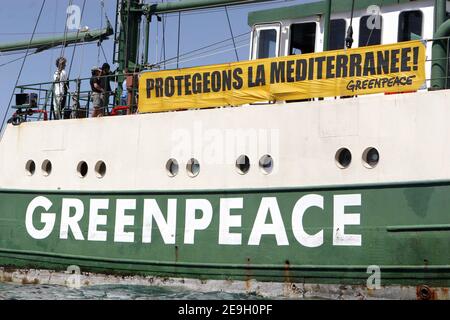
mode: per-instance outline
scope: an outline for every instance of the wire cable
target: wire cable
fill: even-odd
[[[73,63],[75,54],[76,52],[77,44],[76,42],[73,48],[71,60],[67,76],[68,79],[70,79],[70,75],[72,68]],[[81,26],[81,22],[83,18],[84,10],[85,8],[86,0],[84,0],[80,16],[80,25],[78,28],[76,37],[78,38]]]
[[[239,61],[238,51],[237,50],[235,40],[233,33],[232,27],[229,16],[227,8],[227,6],[224,7],[228,23],[232,40],[236,56],[237,61]]]
[[[0,133],[2,133],[5,121],[9,111],[16,87],[17,86],[24,66],[28,55],[28,51],[31,45],[41,16],[46,2],[46,0],[43,0],[42,3],[38,16],[36,23],[34,27],[33,32],[31,36],[30,41],[28,45],[26,54],[23,58],[22,64],[15,82],[8,105],[7,109],[5,111],[3,119],[1,125],[0,129]]]
[[[179,57],[184,57],[184,56],[199,52],[200,51],[219,45],[231,40],[231,38],[228,38],[199,48],[179,55]],[[157,66],[177,59],[177,56],[170,58],[156,63],[155,65]],[[235,37],[235,39],[245,36],[251,33],[252,32],[246,32]],[[212,49],[215,50],[217,49]]]
[[[179,67],[180,49],[180,42],[181,24],[181,10],[178,14],[178,36],[177,53],[177,57],[176,55],[177,63],[177,70]]]

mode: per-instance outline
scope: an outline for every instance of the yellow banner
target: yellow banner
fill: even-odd
[[[374,93],[392,93],[418,90],[425,83],[425,46],[420,40],[407,42],[309,54],[293,55],[284,57],[254,60],[234,63],[164,71],[145,72],[140,75],[139,86],[139,112],[154,112],[171,110],[225,106],[234,106],[261,101],[274,101],[295,100],[334,96],[349,96]]]

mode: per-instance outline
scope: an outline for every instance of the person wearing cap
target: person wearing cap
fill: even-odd
[[[56,61],[56,65],[57,69],[54,74],[53,78],[54,82],[53,89],[53,99],[54,103],[53,107],[54,109],[55,119],[61,119],[61,113],[66,104],[66,100],[68,88],[68,81],[67,83],[68,77],[65,69],[67,60],[63,57],[59,57]]]
[[[92,117],[96,117],[103,116],[103,95],[105,91],[105,90],[102,86],[102,82],[100,78],[102,70],[101,69],[97,67],[93,67],[91,70],[92,76],[90,80],[90,84],[92,92],[91,97],[93,104],[93,110]]]

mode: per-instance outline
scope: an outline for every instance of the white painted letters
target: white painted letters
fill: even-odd
[[[136,210],[136,199],[117,199],[116,204],[116,216],[114,238],[114,242],[134,242],[134,232],[125,232],[125,226],[134,226],[134,216],[128,215],[124,215],[126,210]]]
[[[38,196],[31,201],[28,206],[26,211],[26,215],[25,219],[26,229],[29,235],[35,239],[44,239],[48,237],[52,231],[55,223],[55,213],[41,213],[41,223],[45,224],[43,228],[39,230],[34,227],[33,222],[33,214],[37,207],[43,207],[47,212],[53,204],[48,198],[42,196]]]
[[[275,235],[276,240],[278,245],[289,245],[288,239],[277,201],[276,197],[262,197],[260,205],[256,217],[249,239],[248,244],[251,245],[260,245],[261,235]],[[269,212],[272,220],[272,223],[267,224],[265,223]]]
[[[98,210],[103,209],[109,209],[109,199],[91,199],[90,202],[89,220],[88,233],[88,240],[93,241],[107,241],[107,231],[100,231],[96,228],[100,225],[107,225],[107,215],[99,215]]]
[[[345,206],[361,206],[361,194],[351,194],[349,195],[334,195],[334,214],[333,237],[333,245],[340,246],[361,246],[361,235],[349,234],[345,234],[344,229],[346,225],[360,225],[360,213],[346,214],[345,211]]]
[[[281,246],[289,245],[288,233],[294,240],[292,246],[314,248],[322,247],[326,239],[326,232],[332,233],[332,242],[328,246],[362,246],[361,229],[347,226],[360,226],[362,194],[342,194],[325,196],[318,194],[305,194],[299,198],[288,200],[281,208],[286,211],[281,213],[277,197],[262,197],[255,217],[254,209],[255,198],[245,200],[244,197],[226,198],[214,198],[214,208],[218,211],[214,212],[212,202],[207,199],[185,199],[184,226],[182,218],[177,229],[177,222],[181,213],[176,211],[179,206],[184,206],[175,198],[160,201],[167,201],[167,212],[163,213],[156,199],[115,199],[115,218],[108,218],[109,199],[90,199],[89,206],[83,200],[75,198],[59,198],[60,203],[53,203],[48,197],[38,196],[31,200],[26,209],[25,220],[26,230],[31,237],[38,240],[48,238],[57,224],[60,230],[55,230],[62,240],[107,241],[108,231],[112,232],[109,239],[117,243],[133,243],[137,241],[134,233],[141,232],[143,244],[162,243],[154,240],[155,234],[158,230],[165,245],[173,245],[177,243],[194,244],[196,232],[204,230],[201,241],[197,240],[197,245],[203,245],[206,241],[220,246],[227,245],[239,246],[243,244],[258,246],[266,243]],[[317,222],[314,226],[304,225],[305,216]],[[286,229],[284,222],[291,218],[291,225]],[[51,207],[62,209],[57,213],[52,213]],[[288,206],[293,204],[292,200],[297,200],[293,208]],[[333,199],[333,206],[327,207],[327,203],[331,204]],[[176,238],[177,231],[180,239]],[[351,209],[346,207],[353,207],[353,214]]]
[[[60,230],[60,239],[68,239],[69,228],[72,231],[73,235],[76,240],[84,240],[84,238],[80,228],[79,223],[83,216],[84,211],[84,207],[83,203],[80,199],[72,198],[63,198],[62,201],[61,219]],[[75,208],[75,214],[72,216],[70,216],[70,212],[71,208]]]
[[[226,198],[224,199],[220,199],[220,212],[219,235],[219,244],[230,245],[242,245],[242,235],[239,233],[231,233],[230,230],[231,227],[242,227],[242,219],[241,215],[231,215],[231,209],[243,209],[243,198]]]
[[[176,217],[177,199],[168,199],[167,210],[167,221],[164,217],[163,214],[158,205],[155,199],[144,199],[144,206],[143,221],[142,242],[145,243],[151,243],[152,237],[152,229],[153,225],[152,222],[154,218],[162,237],[165,244],[175,244],[176,224]]]
[[[194,244],[195,232],[197,230],[204,230],[210,225],[212,218],[212,207],[210,202],[206,199],[186,199],[185,225],[184,242],[186,244]],[[196,216],[196,210],[202,211],[203,214],[201,218],[197,219]]]
[[[304,246],[312,248],[321,246],[323,243],[323,229],[315,234],[311,235],[305,232],[303,224],[303,217],[307,209],[311,207],[317,207],[323,210],[324,202],[323,196],[315,194],[310,194],[304,196],[298,200],[294,207],[292,215],[292,230],[295,237],[300,244]]]

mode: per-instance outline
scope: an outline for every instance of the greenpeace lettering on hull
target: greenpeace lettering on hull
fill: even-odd
[[[152,243],[152,235],[158,230],[164,244],[196,244],[196,235],[211,229],[217,230],[217,245],[240,245],[259,246],[263,237],[272,237],[278,246],[299,245],[311,248],[321,247],[324,243],[324,232],[332,232],[332,246],[361,246],[362,240],[361,234],[345,232],[347,226],[360,226],[361,194],[345,194],[333,195],[332,207],[332,226],[327,224],[331,219],[326,214],[331,208],[324,208],[324,196],[317,194],[306,194],[298,199],[289,212],[281,212],[278,197],[262,197],[255,212],[245,207],[246,197],[220,198],[218,210],[208,199],[189,199],[181,200],[172,198],[166,199],[166,213],[162,211],[156,199],[115,199],[114,222],[111,216],[110,199],[89,199],[89,207],[85,208],[84,201],[76,198],[63,198],[56,204],[44,196],[37,196],[26,207],[25,226],[28,233],[33,239],[42,240],[47,238],[53,233],[59,231],[59,239],[69,239],[69,232],[75,240],[100,241],[112,240],[117,243]],[[307,216],[321,214],[320,221],[325,221],[318,227],[305,226],[305,221],[309,221]],[[253,218],[250,227],[243,226],[243,216]],[[181,201],[184,207],[183,214],[177,211]],[[245,242],[242,236],[246,229],[249,234],[245,234]],[[296,240],[289,242],[288,232],[292,233],[289,238]],[[142,210],[137,211],[137,203]],[[59,212],[51,208],[61,208]],[[114,229],[110,228],[113,221]]]

